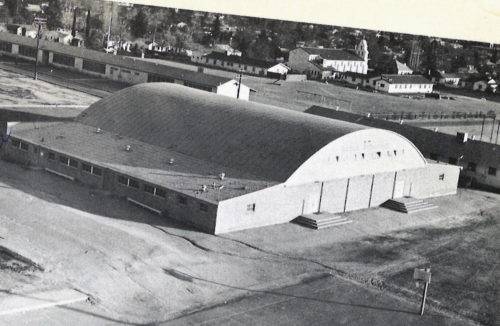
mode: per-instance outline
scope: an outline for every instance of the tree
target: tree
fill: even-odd
[[[47,22],[47,27],[49,30],[53,30],[61,27],[62,25],[62,12],[60,2],[59,0],[49,0],[48,3],[48,7],[45,13],[46,14]]]
[[[212,41],[214,42],[220,38],[221,32],[221,24],[220,20],[219,15],[217,15],[212,23],[211,30]]]
[[[85,28],[85,37],[88,38],[90,34],[91,24],[91,12],[89,9],[87,12]]]
[[[147,30],[147,25],[148,25],[146,17],[146,16],[141,8],[137,13],[135,17],[130,21],[130,29],[132,36],[136,37],[137,38],[142,37],[146,34]]]
[[[89,34],[85,39],[85,47],[91,49],[98,50],[102,50],[103,46],[104,34],[100,31],[95,29],[91,29]]]

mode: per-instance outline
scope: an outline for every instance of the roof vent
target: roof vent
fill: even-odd
[[[202,184],[202,192],[206,192],[208,187],[206,187],[208,186],[204,184],[203,186]]]
[[[225,176],[225,173],[223,172],[222,171],[219,175],[219,179],[222,180],[224,180]]]
[[[438,132],[438,127],[436,127],[435,129],[434,127],[434,132]]]
[[[174,158],[170,158],[168,163],[171,165],[174,164],[175,161]]]
[[[126,145],[125,147],[125,151],[129,152],[130,150],[131,152],[131,145]]]
[[[101,128],[97,128],[95,131],[95,133],[99,133],[98,134],[102,132]]]

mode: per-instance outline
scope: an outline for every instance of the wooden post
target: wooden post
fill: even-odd
[[[425,283],[422,300],[421,304],[420,315],[422,316],[424,312],[426,299],[427,295],[427,294],[429,283],[427,280]],[[430,272],[430,268],[426,268],[425,271],[429,273]]]

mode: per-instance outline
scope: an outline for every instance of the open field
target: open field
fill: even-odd
[[[40,80],[36,81],[31,78],[22,75],[9,72],[0,69],[0,104],[26,104],[30,105],[39,104],[81,105],[89,105],[97,100],[98,98],[62,87],[57,86]]]
[[[494,308],[492,284],[496,255],[492,236],[498,223],[500,196],[466,189],[457,196],[445,197],[432,200],[440,209],[409,215],[393,212],[382,208],[355,212],[348,215],[354,222],[343,227],[314,231],[291,223],[217,236],[202,234],[129,205],[122,199],[108,196],[41,171],[28,170],[0,160],[0,223],[3,228],[0,238],[0,245],[29,258],[45,269],[40,277],[44,284],[74,288],[91,296],[94,305],[79,306],[84,311],[102,319],[123,322],[142,323],[166,320],[260,290],[278,289],[290,284],[297,284],[314,275],[329,273],[382,293],[395,293],[410,300],[417,307],[420,290],[414,287],[409,274],[414,267],[432,264],[434,273],[432,286],[429,295],[431,306],[458,319],[468,318],[491,325]]]

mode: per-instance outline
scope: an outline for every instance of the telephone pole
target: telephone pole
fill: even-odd
[[[240,68],[239,75],[238,84],[237,95],[237,99],[241,98],[240,97],[241,80],[242,78],[242,71]]]
[[[35,17],[34,22],[38,27],[37,28],[37,37],[36,35],[37,41],[36,46],[35,63],[34,76],[34,80],[37,80],[38,76],[38,55],[41,35],[42,25],[46,24],[46,20],[45,18]]]

